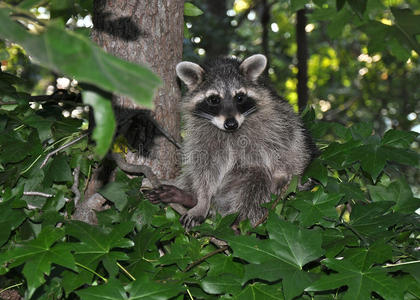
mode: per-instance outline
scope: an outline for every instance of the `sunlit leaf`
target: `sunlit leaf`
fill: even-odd
[[[100,95],[94,92],[90,91],[84,91],[82,94],[83,100],[85,104],[90,105],[93,110],[95,121],[95,127],[92,136],[96,143],[96,152],[99,157],[103,157],[108,151],[112,143],[113,138],[116,126],[116,123],[111,103],[109,99],[106,99]]]
[[[90,83],[98,86],[108,91],[126,95],[128,96],[139,104],[150,107],[152,106],[153,91],[161,81],[150,71],[146,68],[117,58],[105,52],[85,37],[70,31],[64,29],[62,25],[52,22],[48,25],[42,33],[37,34],[31,34],[21,25],[13,20],[10,16],[12,9],[4,5],[0,5],[0,37],[19,44],[40,64],[56,72],[64,74],[71,77],[75,77],[78,81]]]

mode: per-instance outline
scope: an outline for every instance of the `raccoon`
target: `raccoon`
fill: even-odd
[[[315,148],[300,119],[289,104],[277,95],[265,82],[263,74],[267,64],[267,58],[260,53],[247,58],[241,62],[234,58],[219,58],[203,66],[188,61],[180,62],[176,67],[176,73],[185,84],[188,90],[182,100],[182,109],[184,121],[183,161],[182,174],[173,185],[165,185],[149,193],[149,199],[153,202],[177,202],[191,208],[179,219],[187,229],[200,223],[212,212],[216,211],[222,215],[238,213],[238,221],[248,218],[254,226],[263,216],[266,210],[260,205],[271,200],[271,193],[279,194],[289,183],[293,175],[301,175],[313,157]]]

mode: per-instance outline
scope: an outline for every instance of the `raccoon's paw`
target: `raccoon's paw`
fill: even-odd
[[[148,198],[150,202],[154,204],[163,203],[178,203],[186,207],[190,208],[196,206],[196,199],[189,193],[177,188],[177,187],[170,185],[162,185],[157,188],[147,192],[145,192],[146,197]]]
[[[205,218],[202,214],[196,213],[192,209],[182,216],[181,215],[180,221],[183,226],[188,230],[195,226],[199,225],[203,222]]]

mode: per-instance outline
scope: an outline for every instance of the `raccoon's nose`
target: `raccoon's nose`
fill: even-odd
[[[228,118],[224,123],[224,128],[227,130],[234,130],[238,128],[238,123],[235,118]]]

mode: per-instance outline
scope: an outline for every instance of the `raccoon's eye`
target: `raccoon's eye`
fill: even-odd
[[[247,96],[243,93],[239,93],[234,96],[235,101],[239,104],[241,104],[245,101]]]
[[[220,103],[221,99],[218,95],[212,95],[208,97],[207,96],[206,100],[208,104],[213,105],[218,105]]]

